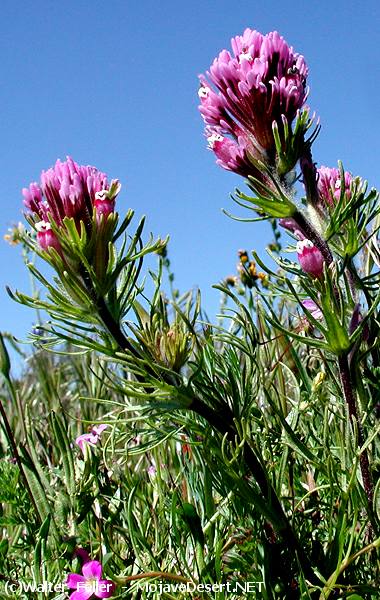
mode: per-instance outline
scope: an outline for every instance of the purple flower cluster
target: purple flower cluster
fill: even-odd
[[[92,427],[90,433],[83,434],[77,437],[75,441],[84,454],[84,448],[85,444],[89,444],[91,446],[95,446],[99,440],[102,433],[108,426],[107,424],[100,424],[100,425]]]
[[[282,129],[284,119],[290,124],[305,102],[307,96],[306,79],[308,72],[303,56],[296,53],[276,31],[264,35],[254,30],[246,29],[242,35],[231,39],[233,54],[224,49],[214,61],[206,77],[201,75],[198,95],[201,103],[199,108],[206,125],[206,134],[210,148],[216,153],[218,165],[244,176],[252,175],[257,176],[257,172],[250,159],[273,160],[275,144],[272,127],[274,121]]]
[[[59,159],[54,166],[41,174],[40,184],[31,183],[29,188],[23,188],[24,206],[40,220],[35,222],[39,244],[43,249],[52,246],[59,250],[59,243],[51,229],[50,219],[60,228],[63,224],[64,217],[73,218],[79,231],[83,221],[87,231],[91,231],[94,209],[95,207],[98,220],[102,214],[104,218],[114,212],[115,199],[120,187],[115,179],[109,186],[106,175],[93,166],[79,166],[72,158],[68,157],[63,163]]]

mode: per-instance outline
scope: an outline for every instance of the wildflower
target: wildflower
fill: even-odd
[[[153,464],[151,464],[147,469],[147,474],[152,477],[154,477],[156,474],[157,470],[155,465]]]
[[[325,380],[326,378],[326,373],[323,371],[319,371],[313,380],[312,385],[312,391],[314,392],[318,390]]]
[[[342,191],[342,186],[341,173],[339,169],[322,166],[317,170],[318,184],[318,192],[321,200],[325,207],[333,207],[336,202],[340,200]],[[346,198],[350,200],[351,194],[351,190],[350,188],[353,178],[351,173],[345,171],[344,176],[344,193]]]
[[[8,232],[4,236],[4,240],[8,243],[13,246],[19,244],[22,239],[22,237],[24,233],[24,227],[23,225],[20,221],[18,224],[13,226],[12,228],[8,228]]]
[[[222,129],[209,126],[205,130],[205,134],[208,144],[208,148],[213,151],[217,159],[216,163],[223,168],[236,173],[244,177],[252,176],[260,180],[263,179],[261,172],[255,166],[251,159],[261,159],[260,155],[249,141],[249,139],[241,130],[235,139],[225,135]]]
[[[238,253],[239,261],[240,261],[237,265],[237,269],[241,283],[245,286],[251,289],[259,279],[265,288],[268,284],[268,278],[265,273],[261,272],[257,272],[256,264],[253,260],[249,261],[248,254],[246,250],[239,250]],[[236,285],[236,277],[235,281],[234,285]]]
[[[108,598],[112,596],[116,588],[115,583],[110,580],[101,579],[102,573],[102,565],[97,561],[88,561],[83,564],[82,571],[83,575],[73,573],[69,574],[66,581],[66,585],[71,589],[76,589],[70,596],[70,600],[88,600],[94,596],[98,598]]]
[[[281,132],[284,127],[284,121],[290,124],[304,104],[307,96],[306,81],[308,70],[303,57],[295,52],[276,31],[264,35],[254,30],[246,29],[242,35],[231,39],[233,54],[224,49],[215,60],[207,73],[208,79],[203,75],[200,76],[200,87],[198,93],[200,101],[199,109],[206,124],[206,134],[221,166],[240,174],[257,176],[257,170],[254,166],[254,160],[271,161],[275,151],[275,143],[272,128],[274,121]]]
[[[130,440],[130,444],[135,447],[140,445],[142,441],[142,436],[139,434],[135,436]]]
[[[187,443],[188,439],[186,435],[181,435],[181,441],[177,441],[176,444],[176,450],[177,454],[181,457],[183,454],[184,458],[186,456],[190,461],[192,458],[192,453],[193,455],[191,444]]]
[[[147,473],[153,480],[156,476],[158,471],[158,467],[156,462],[154,458],[151,458],[151,460],[150,464],[146,470]],[[164,472],[167,468],[165,464],[160,462],[159,466],[161,471],[164,470]]]
[[[87,444],[94,446],[96,445],[100,438],[101,434],[108,426],[107,424],[100,424],[100,425],[92,427],[90,433],[83,434],[77,437],[75,441],[84,454],[84,445]]]
[[[261,284],[264,288],[267,288],[269,286],[270,278],[269,280],[269,275],[263,272],[258,272],[257,274],[257,278],[260,280]]]
[[[244,264],[248,262],[249,260],[248,254],[246,250],[239,250],[238,252],[238,256],[240,260],[241,263]]]
[[[308,298],[301,302],[302,306],[311,313],[311,314],[315,320],[320,320],[323,318],[323,314],[319,307],[312,299]]]
[[[230,287],[232,288],[237,286],[239,282],[239,280],[237,276],[235,275],[229,275],[225,278],[224,282],[225,286]]]
[[[72,158],[68,157],[63,163],[59,159],[54,166],[41,174],[40,184],[31,183],[29,188],[23,188],[24,204],[32,214],[37,232],[38,241],[43,250],[51,246],[56,248],[59,243],[51,229],[51,220],[58,227],[62,227],[65,217],[73,218],[79,232],[83,223],[87,232],[91,232],[93,225],[93,217],[94,209],[99,221],[99,214],[105,217],[114,212],[115,200],[120,188],[119,182],[115,179],[108,185],[107,176],[94,167],[78,165]]]
[[[55,248],[58,253],[61,254],[61,247],[59,242],[56,236],[52,230],[50,222],[46,221],[40,221],[34,224],[37,231],[37,239],[40,246],[44,251],[51,247]]]
[[[314,278],[319,278],[322,276],[323,272],[324,259],[320,251],[314,245],[310,240],[304,238],[304,240],[297,242],[296,250],[298,255],[298,259],[301,266],[302,270],[310,275]]]

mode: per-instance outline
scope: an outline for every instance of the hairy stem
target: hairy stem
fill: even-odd
[[[303,149],[302,155],[300,159],[300,164],[302,172],[304,185],[305,187],[307,197],[310,203],[317,209],[319,202],[319,196],[317,182],[317,172],[316,167],[313,161],[310,143],[305,143]]]

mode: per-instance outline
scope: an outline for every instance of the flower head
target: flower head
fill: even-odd
[[[298,242],[296,248],[297,253],[299,262],[303,271],[315,278],[319,278],[322,276],[323,272],[324,259],[319,249],[308,239],[305,239]]]
[[[247,172],[247,166],[254,170],[250,157],[262,159],[273,153],[275,145],[272,127],[274,121],[282,131],[284,119],[290,124],[304,104],[307,96],[306,81],[308,70],[303,57],[295,52],[276,31],[264,35],[254,30],[246,29],[242,36],[237,36],[231,40],[233,54],[224,49],[215,60],[207,73],[208,79],[203,75],[200,76],[199,98],[201,103],[199,109],[207,126],[224,139],[226,135],[234,145],[224,143],[223,154],[233,155],[233,160],[226,160],[220,156],[222,146],[215,144],[212,148],[217,156],[220,165],[241,174],[242,167],[241,161],[244,165],[244,176]]]
[[[340,170],[336,168],[331,168],[322,166],[317,170],[318,182],[318,192],[323,205],[332,207],[336,202],[340,200],[342,189],[342,183]],[[350,199],[351,195],[351,185],[353,178],[351,173],[345,171],[344,176],[344,192],[347,199]]]
[[[43,250],[50,246],[56,247],[58,243],[52,230],[47,236],[45,232],[49,230],[50,220],[54,221],[57,226],[62,228],[64,217],[73,218],[79,231],[82,222],[89,233],[93,224],[93,213],[95,208],[97,213],[107,216],[114,211],[115,199],[120,187],[116,180],[108,184],[107,176],[94,167],[78,165],[72,158],[68,157],[63,163],[59,159],[54,166],[41,174],[40,184],[32,183],[28,188],[23,188],[24,204],[28,210],[37,217],[40,228],[36,230],[46,235],[36,236]]]
[[[101,579],[102,573],[102,566],[100,562],[96,561],[88,561],[83,564],[82,571],[83,575],[73,573],[69,574],[66,581],[66,585],[71,589],[76,589],[70,596],[70,600],[87,600],[94,597],[99,598],[108,598],[112,596],[116,587],[115,583],[110,580]]]
[[[8,228],[8,232],[4,236],[4,240],[12,246],[16,245],[21,242],[23,237],[24,231],[24,225],[20,222],[17,224],[10,228]]]
[[[90,433],[83,434],[77,437],[75,441],[84,454],[84,444],[88,444],[91,446],[95,446],[99,440],[102,433],[108,426],[107,424],[100,424],[100,425],[92,427]]]

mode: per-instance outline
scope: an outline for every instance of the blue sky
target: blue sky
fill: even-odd
[[[92,164],[123,182],[119,205],[120,213],[130,207],[148,216],[148,229],[161,236],[171,235],[169,250],[178,285],[183,290],[199,284],[209,314],[217,312],[218,294],[210,286],[234,271],[238,248],[257,249],[263,257],[271,236],[267,225],[235,223],[221,213],[221,206],[235,211],[228,194],[240,183],[237,177],[215,166],[213,155],[207,151],[197,107],[197,74],[206,70],[219,51],[228,46],[232,36],[242,33],[246,26],[265,32],[277,29],[294,48],[305,56],[310,70],[310,105],[321,118],[322,131],[313,151],[317,162],[333,167],[340,158],[347,169],[368,179],[371,185],[379,186],[378,154],[379,48],[379,2],[371,1],[302,2],[212,1],[83,1],[1,1],[2,34],[0,40],[2,95],[0,182],[1,196],[1,232],[22,218],[21,188],[38,179],[40,172],[68,154],[82,164]],[[0,328],[24,339],[34,319],[33,311],[13,303],[4,292],[5,284],[28,292],[30,285],[18,249],[8,245],[0,238]]]

